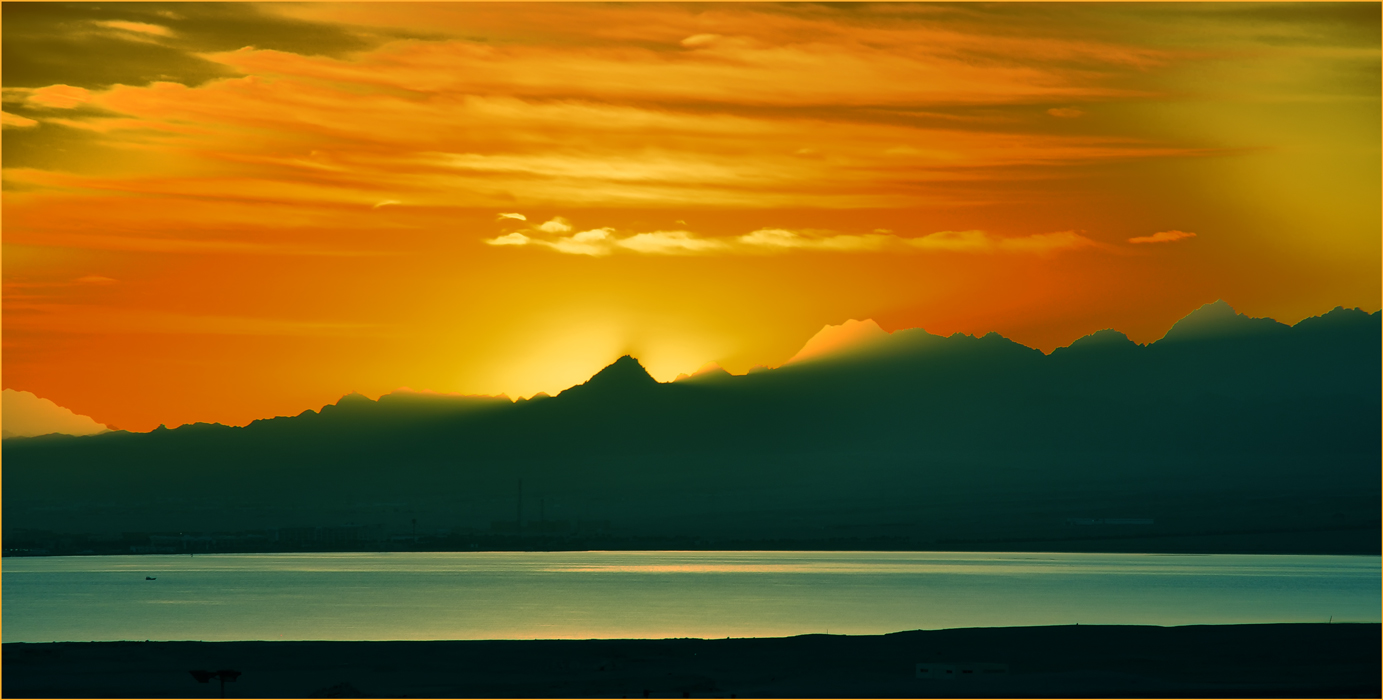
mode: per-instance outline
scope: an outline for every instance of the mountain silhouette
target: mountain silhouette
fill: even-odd
[[[601,370],[586,382],[559,393],[559,395],[581,395],[595,397],[626,397],[644,395],[659,384],[647,371],[638,360],[629,355],[625,355]]]
[[[1124,333],[1111,329],[1104,329],[1078,339],[1069,346],[1055,349],[1054,354],[1060,352],[1083,351],[1106,352],[1117,349],[1122,349],[1126,351],[1135,349],[1139,346],[1128,338]]]
[[[677,382],[687,381],[700,382],[715,382],[729,380],[735,377],[727,371],[716,362],[708,362],[690,375],[684,373],[679,375],[674,381]]]
[[[871,319],[858,321],[851,319],[838,326],[828,325],[815,335],[790,359],[785,364],[821,359],[829,356],[836,357],[865,350],[887,340],[889,334]]]
[[[1254,318],[1238,313],[1228,304],[1221,299],[1210,304],[1206,304],[1174,324],[1161,341],[1166,342],[1182,342],[1196,340],[1208,340],[1273,334],[1287,332],[1291,327],[1268,318]]]
[[[367,527],[378,533],[407,532],[410,521],[455,538],[499,537],[523,530],[515,516],[518,481],[577,546],[635,546],[640,537],[686,537],[709,546],[865,546],[1038,548],[1109,547],[1126,551],[1275,551],[1377,553],[1380,420],[1380,314],[1340,308],[1291,326],[1244,316],[1218,301],[1189,314],[1158,341],[1143,346],[1108,328],[1046,355],[996,334],[939,336],[917,328],[866,334],[869,342],[739,377],[715,368],[674,383],[657,383],[634,357],[623,356],[587,381],[550,397],[525,400],[395,392],[374,401],[354,393],[318,410],[234,427],[198,424],[151,432],[5,439],[5,547],[75,538],[134,538],[161,532],[279,533],[284,528]],[[612,541],[579,540],[581,522],[607,523]],[[1105,520],[1153,521],[1142,529],[1071,525]]]

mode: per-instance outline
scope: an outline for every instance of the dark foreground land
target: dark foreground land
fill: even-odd
[[[1167,627],[1135,626],[1075,626],[914,631],[877,636],[811,635],[787,638],[704,640],[464,641],[416,642],[221,642],[8,643],[3,645],[4,697],[219,697],[217,681],[200,685],[188,671],[232,669],[244,674],[225,688],[226,697],[694,697],[1380,697],[1380,626],[1376,624],[1281,624]],[[950,681],[917,678],[919,663],[956,670]]]

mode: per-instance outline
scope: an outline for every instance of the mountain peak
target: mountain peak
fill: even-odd
[[[725,370],[720,366],[718,362],[712,361],[706,363],[696,370],[691,376],[696,376],[714,372],[724,372]]]
[[[871,318],[860,321],[850,319],[839,325],[828,325],[816,334],[792,357],[784,364],[789,364],[866,349],[889,337],[889,333],[885,331]]]
[[[366,396],[353,390],[352,392],[342,397],[335,405],[367,403],[373,403],[375,402]]]
[[[659,384],[647,371],[638,360],[630,355],[624,355],[611,364],[601,370],[580,386],[605,389],[643,388]]]
[[[1136,344],[1124,333],[1116,330],[1107,328],[1082,337],[1072,343],[1069,348],[1121,347],[1126,346],[1135,346]]]
[[[1186,316],[1183,320],[1196,319],[1203,321],[1218,320],[1226,320],[1241,316],[1234,308],[1222,299],[1218,299],[1214,302],[1205,304]]]
[[[1289,327],[1269,318],[1255,318],[1239,313],[1223,300],[1218,300],[1212,303],[1205,304],[1175,323],[1163,338],[1162,341],[1189,341],[1219,339],[1287,330]]]
[[[680,374],[674,381],[680,382],[689,380],[698,381],[710,380],[728,378],[733,376],[716,362],[712,361],[703,365],[690,375],[685,374]]]

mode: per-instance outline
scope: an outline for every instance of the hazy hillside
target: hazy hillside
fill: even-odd
[[[996,335],[938,337],[916,328],[832,347],[772,370],[737,377],[716,370],[661,385],[628,356],[555,397],[529,400],[394,393],[375,401],[353,394],[319,410],[236,428],[200,424],[148,433],[12,439],[4,441],[5,548],[63,548],[113,549],[150,546],[149,533],[240,533],[205,547],[403,546],[393,540],[418,535],[438,546],[617,546],[636,537],[679,537],[699,546],[775,542],[788,546],[1004,547],[1253,551],[1378,551],[1380,422],[1380,314],[1341,309],[1291,325],[1244,317],[1218,301],[1187,316],[1156,343],[1138,346],[1116,331],[1101,331],[1047,355]]]

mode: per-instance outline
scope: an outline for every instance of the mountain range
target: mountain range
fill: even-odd
[[[705,547],[1099,549],[1113,551],[1379,552],[1380,314],[1339,308],[1293,325],[1242,315],[1220,301],[1187,315],[1156,342],[1140,346],[1115,330],[1099,331],[1047,355],[995,334],[941,337],[916,328],[886,333],[870,320],[827,329],[785,365],[736,377],[715,366],[660,384],[631,356],[622,357],[579,386],[526,400],[397,392],[372,400],[355,393],[321,409],[232,427],[204,423],[137,433],[7,439],[4,443],[4,534],[6,551],[161,551],[181,548],[375,548],[399,546],[545,548],[642,546],[669,542]]]

